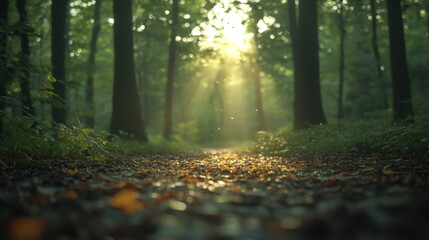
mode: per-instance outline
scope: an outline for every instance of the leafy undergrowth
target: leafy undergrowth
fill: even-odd
[[[302,159],[327,158],[339,159],[337,158],[348,158],[352,157],[357,158],[371,157],[388,159],[397,158],[429,158],[429,122],[424,119],[419,119],[415,124],[409,125],[392,125],[384,121],[374,120],[344,123],[340,125],[334,124],[330,124],[318,126],[305,130],[293,131],[288,128],[280,131],[274,134],[266,132],[260,132],[257,143],[255,147],[255,151],[260,153]]]
[[[118,151],[118,147],[109,140],[109,133],[88,128],[84,128],[73,126],[69,127],[61,124],[58,124],[52,127],[46,122],[37,122],[34,118],[24,117],[17,117],[10,119],[5,119],[5,135],[0,137],[0,160],[9,161],[23,160],[28,161],[40,159],[46,159],[50,160],[63,159],[105,160],[112,157],[114,153]]]
[[[386,160],[381,159],[303,160],[294,160],[266,155],[207,149],[203,152],[199,151],[176,154],[154,154],[101,162],[76,162],[72,165],[67,161],[56,161],[49,165],[33,164],[15,164],[8,162],[0,166],[0,239],[7,239],[429,239],[427,228],[429,224],[429,172],[428,159]]]

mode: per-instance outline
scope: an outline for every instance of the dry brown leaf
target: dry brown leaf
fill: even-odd
[[[370,172],[375,171],[375,168],[373,167],[369,167],[362,169],[359,171],[364,172]]]
[[[145,204],[141,201],[138,198],[139,194],[137,190],[133,189],[125,189],[121,191],[120,191],[110,198],[110,205],[115,208],[121,209],[125,214],[129,215],[136,211],[145,209]]]
[[[397,172],[390,170],[383,170],[383,174],[388,175],[396,174]]]
[[[12,239],[19,240],[28,240],[39,239],[41,235],[44,231],[45,230],[47,225],[45,221],[44,220],[32,217],[19,217],[12,219],[12,220],[9,226],[9,233]]]
[[[198,183],[199,181],[199,179],[189,176],[185,176],[181,179],[184,183],[193,184]]]
[[[70,189],[66,190],[63,194],[63,196],[70,200],[75,200],[77,197],[77,192],[75,190]]]
[[[72,175],[74,175],[78,173],[78,170],[76,169],[68,169],[67,172],[67,174]]]

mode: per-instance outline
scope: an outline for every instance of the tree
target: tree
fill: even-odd
[[[114,81],[112,115],[110,129],[111,133],[116,134],[124,133],[133,136],[137,139],[147,142],[147,137],[144,128],[143,120],[141,112],[136,82],[133,52],[132,7],[132,0],[113,0],[114,24]]]
[[[3,118],[6,105],[5,103],[5,99],[7,91],[7,86],[8,76],[6,66],[7,59],[6,57],[8,37],[6,29],[8,20],[9,6],[9,0],[1,0],[0,3],[0,62],[2,63],[0,67],[0,135],[1,137],[4,133]]]
[[[409,122],[413,122],[413,112],[411,94],[410,81],[408,73],[407,60],[405,44],[403,21],[402,17],[401,0],[388,0],[387,3],[388,20],[389,30],[390,50],[391,68],[393,95],[393,117],[395,122],[400,122],[404,121]]]
[[[28,27],[28,21],[26,7],[26,0],[17,0],[16,4],[19,14],[19,20],[21,27],[20,33],[21,37],[21,59],[22,69],[23,73],[20,76],[21,98],[22,103],[25,108],[24,110],[24,114],[30,116],[34,116],[35,112],[32,102],[30,91],[30,54],[29,37],[29,33],[30,29]]]
[[[171,33],[170,38],[169,56],[167,77],[166,92],[165,112],[164,137],[169,140],[173,131],[173,126],[172,128],[173,122],[173,106],[174,84],[175,67],[176,59],[176,39],[178,27],[179,4],[179,0],[173,0],[172,13]]]
[[[375,0],[370,0],[371,17],[372,41],[372,46],[376,62],[376,66],[379,80],[380,81],[382,85],[383,105],[384,109],[388,109],[389,105],[388,102],[387,87],[384,80],[383,71],[381,63],[381,57],[379,51],[378,43],[377,24],[377,11],[375,3]]]
[[[66,114],[65,101],[66,97],[65,78],[65,74],[66,68],[65,68],[67,36],[66,29],[66,22],[68,6],[68,0],[52,0],[51,13],[52,40],[51,49],[51,61],[53,69],[52,71],[53,77],[57,80],[53,83],[54,91],[60,101],[60,105],[56,102],[52,104],[52,120],[57,123],[66,124]]]
[[[317,124],[326,123],[326,119],[322,107],[322,102],[320,88],[320,76],[318,50],[318,33],[317,10],[317,1],[311,0],[301,0],[299,3],[299,11],[298,22],[296,21],[295,12],[295,5],[294,1],[288,1],[288,6],[290,30],[292,44],[294,67],[294,129],[302,129]]]
[[[343,117],[343,100],[344,80],[344,76],[345,60],[344,62],[345,54],[345,42],[346,30],[344,24],[344,11],[343,0],[339,0],[339,24],[340,38],[339,49],[340,53],[339,62],[339,79],[338,100],[338,121],[340,121]]]
[[[93,26],[92,33],[89,46],[89,54],[87,75],[86,86],[86,94],[85,98],[87,107],[88,107],[88,111],[86,115],[86,126],[93,128],[94,126],[94,79],[95,61],[95,57],[97,50],[97,41],[101,26],[100,23],[100,11],[102,3],[102,0],[96,0],[94,7],[94,13],[93,17],[94,21]]]

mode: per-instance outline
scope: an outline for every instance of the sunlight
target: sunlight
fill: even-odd
[[[205,35],[206,41],[202,43],[202,47],[209,48],[213,48],[221,53],[225,57],[237,60],[241,57],[243,53],[249,51],[251,47],[250,41],[252,37],[252,34],[248,33],[244,22],[249,19],[248,12],[250,11],[250,7],[246,4],[248,0],[242,0],[239,8],[232,3],[235,1],[229,0],[223,0],[215,5],[208,15],[209,22],[201,24],[200,29],[196,28],[192,33],[194,35]]]

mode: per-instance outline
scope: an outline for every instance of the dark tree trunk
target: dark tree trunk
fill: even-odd
[[[114,81],[112,115],[110,130],[112,134],[121,134],[122,132],[133,136],[137,139],[147,142],[147,137],[144,128],[136,82],[134,61],[133,54],[132,10],[132,0],[113,0],[114,21],[114,50],[115,54],[114,65]]]
[[[303,93],[300,78],[301,80],[300,74],[301,70],[299,48],[300,43],[298,37],[298,26],[296,14],[296,10],[295,1],[288,1],[289,28],[291,40],[294,69],[294,100],[293,104],[294,120],[294,128],[298,128],[298,126],[303,120],[303,102],[302,98],[304,94]]]
[[[428,38],[429,36],[429,13],[428,15],[429,11],[429,2],[427,1],[423,4],[425,5],[426,17],[426,21],[427,33]]]
[[[16,4],[19,14],[19,21],[21,26],[24,27],[21,33],[21,49],[22,53],[21,57],[21,61],[23,72],[22,76],[20,78],[21,95],[21,99],[22,103],[25,108],[23,113],[28,116],[35,116],[35,111],[33,106],[32,101],[30,90],[30,70],[29,72],[30,64],[30,55],[29,36],[27,27],[28,23],[27,13],[26,8],[26,0],[17,0]]]
[[[311,0],[301,0],[299,4],[299,9],[298,24],[296,24],[295,9],[293,1],[289,4],[289,13],[293,15],[290,17],[290,21],[294,60],[295,93],[294,98],[294,129],[301,129],[320,124],[326,123],[326,119],[322,107],[322,102],[320,88],[320,75],[318,49],[318,32],[317,9],[317,1]]]
[[[385,81],[382,67],[381,62],[381,57],[379,51],[378,43],[377,24],[377,16],[376,9],[375,0],[370,0],[371,12],[372,21],[371,19],[372,31],[372,46],[376,62],[377,71],[379,80],[381,84],[382,89],[383,105],[384,109],[387,110],[389,106],[388,102],[387,85]]]
[[[97,50],[97,41],[101,26],[100,23],[100,11],[102,3],[102,0],[96,0],[94,8],[94,13],[93,17],[94,21],[93,26],[89,49],[90,49],[88,63],[87,77],[86,84],[86,103],[88,111],[85,115],[86,123],[87,127],[93,128],[94,126],[94,81],[95,61],[95,57]]]
[[[343,118],[343,94],[344,84],[345,56],[345,43],[346,31],[344,25],[344,8],[342,0],[339,0],[339,6],[340,10],[339,17],[339,21],[340,41],[339,50],[340,54],[339,59],[339,79],[338,100],[338,121],[341,121]]]
[[[4,132],[3,119],[6,106],[4,97],[6,97],[7,90],[8,75],[6,67],[6,57],[8,37],[6,31],[0,31],[0,62],[2,63],[0,67],[0,137],[3,136]],[[6,27],[8,22],[9,2],[8,0],[0,0],[0,27]]]
[[[170,40],[169,57],[167,78],[166,91],[165,115],[164,132],[164,136],[166,139],[170,139],[173,131],[173,106],[174,84],[175,65],[176,59],[176,39],[178,27],[179,2],[179,0],[173,0],[172,12],[172,16],[171,33]]]
[[[61,104],[52,104],[52,120],[57,123],[66,124],[66,114],[65,101],[66,97],[65,78],[65,71],[66,49],[67,39],[66,26],[68,6],[68,0],[53,0],[51,8],[52,41],[51,50],[51,63],[53,68],[52,72],[53,76],[56,80],[53,84],[54,92],[58,97]]]
[[[401,0],[388,0],[387,3],[390,45],[391,65],[392,84],[393,90],[393,115],[395,123],[404,121],[409,122],[413,122],[413,112],[411,94],[410,81],[408,73],[406,52],[401,4]]]

